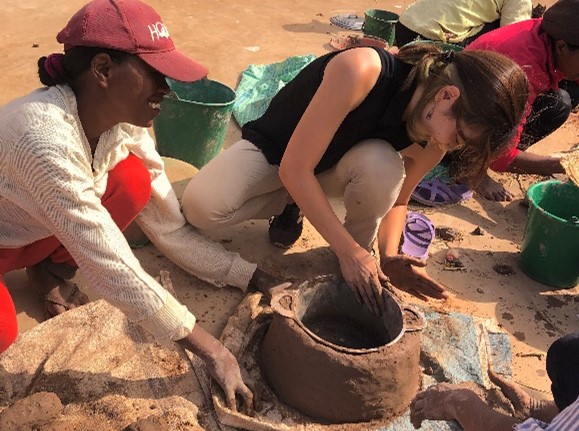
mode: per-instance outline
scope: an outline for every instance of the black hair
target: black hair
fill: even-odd
[[[40,57],[37,63],[38,67],[38,72],[41,83],[47,86],[52,86],[62,84],[68,84],[72,85],[81,74],[89,68],[92,60],[97,55],[103,53],[108,54],[114,62],[120,64],[126,62],[133,55],[122,51],[97,47],[89,47],[79,46],[66,50],[60,61],[62,66],[58,73],[49,73],[46,66],[47,56]]]

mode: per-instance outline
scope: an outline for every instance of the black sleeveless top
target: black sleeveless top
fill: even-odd
[[[378,138],[389,142],[395,150],[399,151],[413,144],[406,130],[406,124],[401,118],[414,92],[416,84],[405,90],[401,89],[412,67],[398,59],[383,49],[376,49],[381,58],[382,68],[376,84],[359,106],[348,114],[336,132],[322,158],[314,170],[316,174],[331,168],[343,157],[345,153],[360,141],[369,138]],[[251,142],[261,150],[270,164],[279,165],[294,130],[322,81],[324,71],[327,64],[339,51],[321,56],[309,64],[274,97],[263,116],[244,125],[242,129],[242,138]]]

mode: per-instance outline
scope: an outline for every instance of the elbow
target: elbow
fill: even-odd
[[[283,162],[280,163],[279,172],[279,176],[282,183],[286,186],[286,182],[291,180],[292,175],[292,171],[288,164]]]

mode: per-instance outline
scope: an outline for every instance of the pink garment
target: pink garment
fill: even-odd
[[[509,149],[491,164],[491,168],[496,171],[505,171],[515,158],[519,151],[517,147],[524,124],[531,111],[533,103],[538,95],[544,94],[551,90],[557,90],[559,81],[565,77],[560,71],[555,69],[553,54],[549,37],[541,27],[542,18],[517,22],[482,35],[464,49],[469,50],[485,50],[497,52],[509,57],[519,65],[526,72],[529,83],[529,96],[523,121],[519,126],[517,135]]]

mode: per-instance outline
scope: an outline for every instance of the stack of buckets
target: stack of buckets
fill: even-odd
[[[157,148],[160,155],[179,159],[189,163],[199,169],[207,163],[219,153],[223,145],[227,129],[235,100],[235,91],[223,84],[206,78],[192,83],[185,83],[167,79],[171,93],[165,97],[161,105],[161,112],[155,119],[153,125]]]
[[[576,286],[579,282],[579,188],[570,181],[563,183],[557,180],[550,180],[532,185],[527,191],[527,195],[530,205],[520,257],[520,265],[523,271],[530,277],[546,285],[562,288],[568,288]]]

